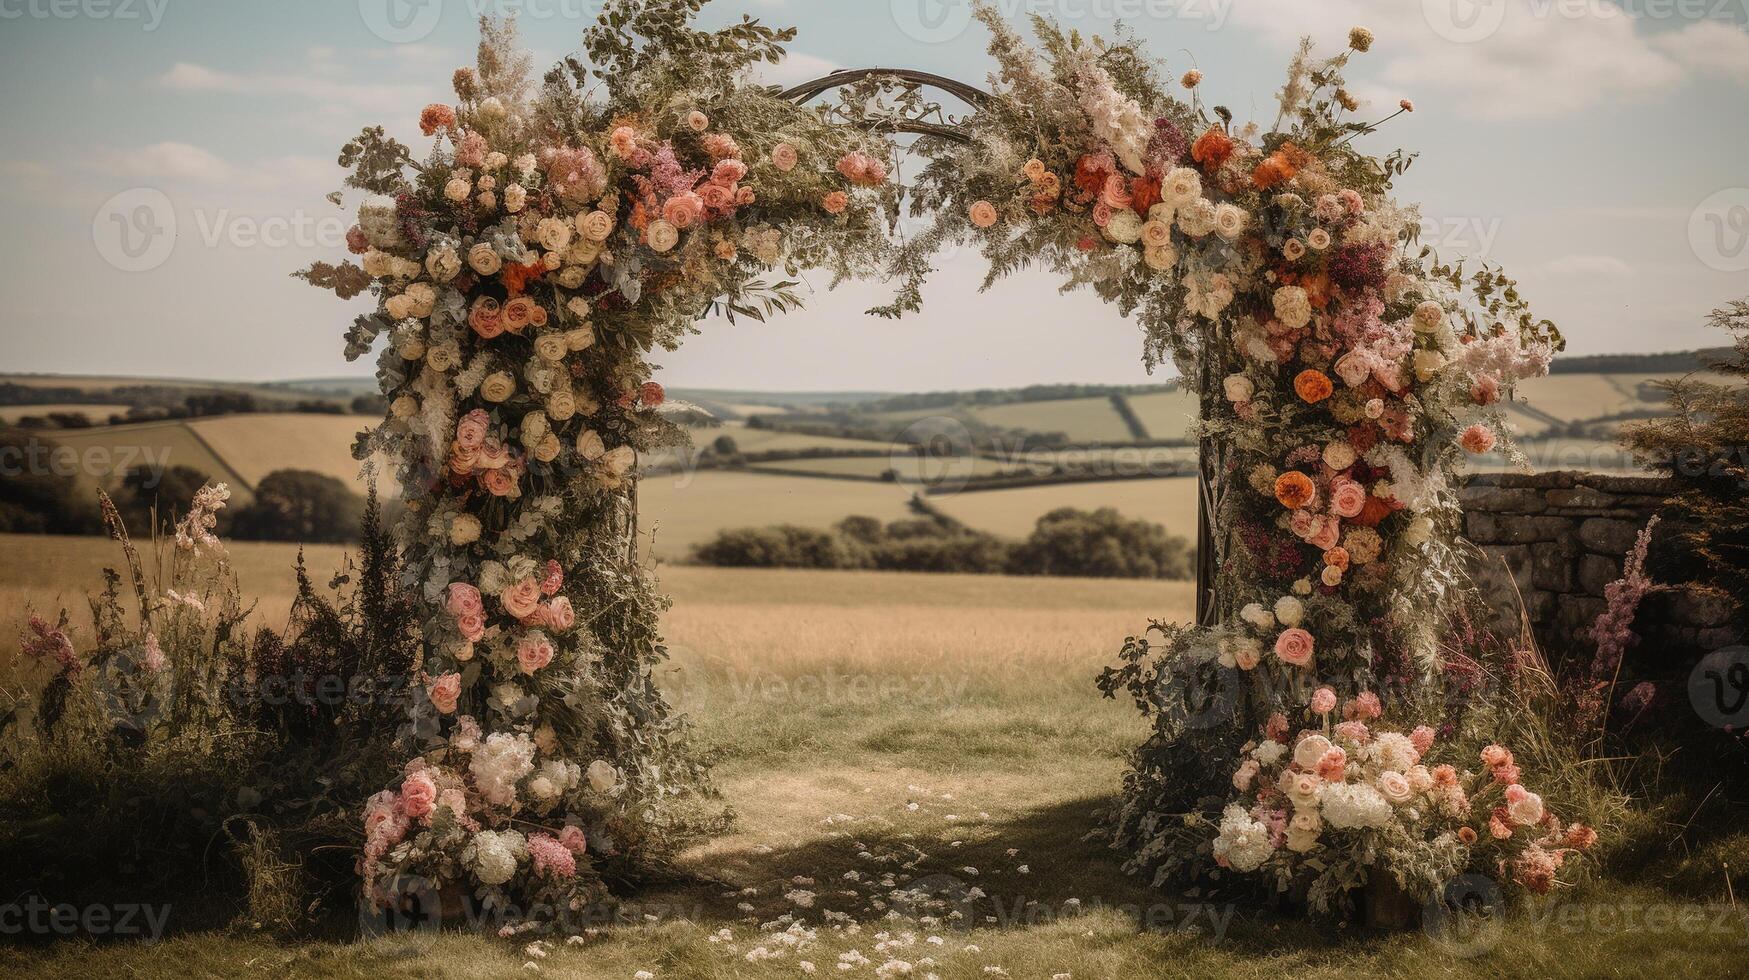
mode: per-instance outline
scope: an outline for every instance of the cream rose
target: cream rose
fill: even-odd
[[[651,249],[659,253],[669,252],[679,244],[680,232],[674,225],[665,220],[658,220],[651,223],[646,230],[647,242]]]
[[[551,362],[558,362],[563,360],[570,350],[566,337],[563,333],[555,332],[543,333],[535,339],[534,345],[537,355],[544,360]]]
[[[568,387],[559,387],[549,395],[546,401],[546,410],[549,417],[557,421],[564,421],[573,417],[576,413],[576,400],[572,390]]]
[[[1250,401],[1255,396],[1255,386],[1251,379],[1242,374],[1233,374],[1226,377],[1223,382],[1224,393],[1228,400],[1235,403]]]
[[[606,211],[598,210],[579,215],[576,219],[577,228],[583,237],[593,242],[605,242],[615,229],[616,223],[614,216]]]
[[[502,269],[503,261],[494,248],[488,243],[481,242],[474,245],[468,252],[468,266],[481,276],[489,276],[494,275]]]
[[[512,376],[508,372],[499,371],[488,375],[482,382],[479,390],[482,398],[489,402],[496,403],[502,403],[514,395],[516,388],[516,384]]]
[[[563,252],[572,243],[572,228],[570,224],[555,218],[548,217],[543,219],[537,224],[535,232],[536,240],[542,248],[552,252]]]
[[[1414,792],[1406,776],[1397,771],[1386,771],[1379,776],[1376,782],[1376,787],[1382,796],[1393,805],[1402,806],[1412,801]]]
[[[602,458],[606,452],[606,448],[600,435],[593,430],[586,429],[577,436],[576,449],[579,455],[586,460],[593,462]]]

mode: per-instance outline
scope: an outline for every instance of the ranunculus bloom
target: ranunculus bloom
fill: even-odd
[[[1491,744],[1480,750],[1480,760],[1491,769],[1509,765],[1513,762],[1513,755],[1508,749],[1496,744]]]
[[[1484,424],[1478,423],[1470,426],[1461,433],[1458,440],[1460,445],[1470,453],[1479,455],[1488,453],[1493,449],[1496,443],[1496,435]]]
[[[999,215],[994,205],[987,201],[981,200],[971,205],[969,212],[969,218],[974,225],[979,228],[989,228],[995,225],[999,219]]]
[[[696,193],[686,192],[671,197],[663,206],[663,218],[680,230],[690,227],[703,219],[705,212],[705,203]]]
[[[1290,471],[1278,477],[1275,484],[1275,492],[1278,502],[1290,510],[1296,510],[1308,506],[1316,496],[1316,487],[1310,477],[1298,471]]]
[[[478,335],[484,339],[492,339],[501,335],[504,331],[500,306],[497,300],[491,297],[481,297],[476,301],[469,314],[469,326]]]
[[[1295,627],[1285,630],[1277,637],[1274,648],[1275,653],[1283,662],[1296,666],[1305,666],[1311,661],[1315,645],[1312,635],[1304,629]]]
[[[844,191],[835,191],[826,195],[822,201],[822,206],[828,213],[836,215],[842,214],[847,210],[849,203],[849,196]]]
[[[1308,369],[1296,376],[1294,383],[1295,392],[1301,399],[1309,404],[1316,404],[1329,398],[1333,392],[1333,386],[1329,378],[1320,371]]]

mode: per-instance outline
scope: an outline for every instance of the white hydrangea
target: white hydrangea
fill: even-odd
[[[483,830],[476,834],[470,843],[468,853],[464,855],[480,881],[489,885],[501,885],[509,881],[516,873],[518,863],[526,853],[526,840],[518,832]]]
[[[1283,758],[1287,750],[1285,745],[1272,739],[1266,739],[1253,750],[1252,755],[1260,763],[1265,766],[1273,766]]]
[[[1274,850],[1267,827],[1250,816],[1242,806],[1229,805],[1224,812],[1218,834],[1213,844],[1213,853],[1218,858],[1224,858],[1233,869],[1242,872],[1254,871],[1270,857]]]
[[[1393,819],[1392,807],[1377,790],[1367,784],[1332,784],[1325,787],[1321,798],[1322,816],[1330,826],[1341,829],[1381,828],[1389,825]]]
[[[1419,761],[1419,754],[1407,736],[1397,732],[1380,732],[1368,748],[1369,755],[1379,768],[1400,773],[1406,772]]]
[[[481,796],[494,805],[507,806],[515,802],[518,782],[533,770],[533,761],[536,749],[531,739],[525,733],[510,734],[501,732],[490,735],[474,753],[470,761],[470,770]]]

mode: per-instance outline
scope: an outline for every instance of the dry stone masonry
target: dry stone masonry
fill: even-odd
[[[1462,495],[1466,537],[1482,550],[1475,577],[1501,631],[1516,632],[1515,620],[1521,607],[1528,615],[1541,646],[1552,656],[1568,651],[1591,649],[1585,633],[1605,606],[1605,587],[1621,577],[1624,556],[1634,545],[1637,536],[1675,488],[1663,478],[1565,472],[1537,474],[1483,474],[1472,477]],[[1722,601],[1687,589],[1650,596],[1635,624],[1644,641],[1691,650],[1713,650],[1743,639],[1729,624],[1729,605]],[[1667,534],[1654,534],[1653,551],[1671,546]]]

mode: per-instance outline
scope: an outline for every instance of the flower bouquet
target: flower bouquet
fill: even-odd
[[[1568,857],[1590,850],[1597,834],[1583,824],[1566,825],[1525,785],[1510,749],[1490,744],[1479,752],[1480,769],[1472,771],[1437,759],[1452,756],[1430,727],[1420,726],[1406,733],[1380,725],[1380,700],[1369,692],[1356,695],[1337,716],[1338,698],[1331,688],[1320,688],[1308,708],[1316,724],[1292,735],[1285,715],[1271,717],[1261,739],[1247,745],[1231,784],[1238,795],[1225,806],[1210,847],[1219,867],[1272,879],[1275,890],[1302,894],[1314,912],[1333,913],[1347,904],[1349,892],[1366,885],[1379,870],[1418,903],[1433,898],[1446,881],[1471,869],[1500,874],[1537,896],[1549,893]]]

